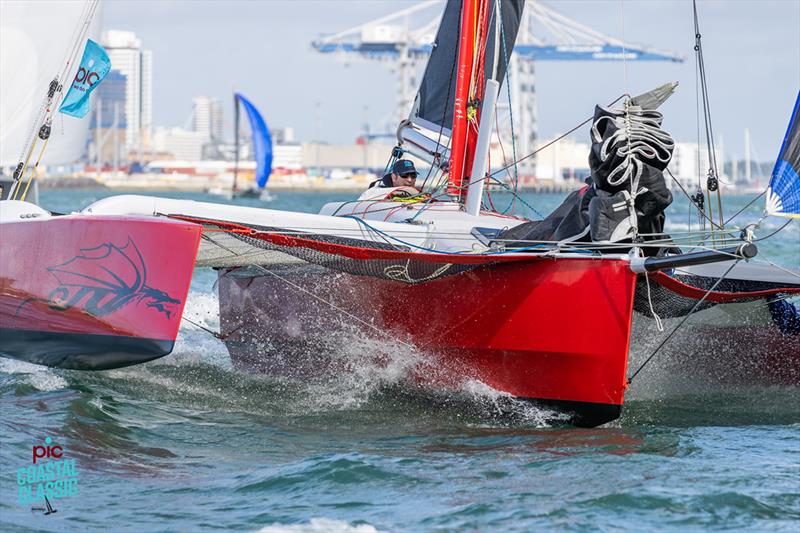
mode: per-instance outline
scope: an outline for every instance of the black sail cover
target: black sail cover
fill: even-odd
[[[449,131],[452,127],[458,51],[460,38],[461,0],[448,0],[441,21],[429,60],[409,118],[412,122],[437,132],[443,128]],[[487,38],[484,73],[502,84],[517,36],[525,0],[489,0],[490,6],[489,32]]]
[[[672,203],[672,196],[666,185],[663,173],[671,159],[674,143],[670,135],[661,129],[662,114],[654,110],[631,105],[627,109],[596,107],[591,133],[592,143],[589,158],[591,177],[588,186],[569,195],[561,205],[543,220],[524,223],[502,233],[499,237],[510,246],[527,246],[533,241],[566,241],[608,243],[629,242],[639,233],[644,240],[654,239],[664,231],[664,210]],[[659,247],[644,248],[645,255],[658,253]]]

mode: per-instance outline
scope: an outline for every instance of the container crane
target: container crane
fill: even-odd
[[[508,74],[513,109],[508,109],[508,104],[498,103],[498,108],[516,117],[514,135],[519,154],[532,153],[537,136],[537,105],[535,85],[535,62],[540,61],[659,61],[683,62],[684,58],[674,53],[625,42],[590,28],[561,14],[538,0],[527,0]],[[416,77],[420,65],[426,60],[432,49],[442,12],[442,0],[428,0],[332,35],[320,37],[311,44],[318,52],[390,63],[395,67],[398,77],[398,93],[395,125],[411,109],[418,85]],[[520,169],[525,174],[531,174],[532,159],[528,159],[528,166]],[[412,22],[420,23],[417,27],[412,27]],[[505,120],[506,129],[511,121]]]

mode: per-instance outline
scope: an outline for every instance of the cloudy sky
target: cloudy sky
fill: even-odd
[[[197,95],[216,96],[229,103],[233,88],[244,93],[260,107],[271,127],[292,126],[300,140],[317,138],[331,142],[351,142],[361,130],[365,120],[378,125],[391,113],[396,100],[395,77],[386,64],[355,59],[346,64],[334,57],[316,53],[309,44],[321,34],[337,32],[415,4],[399,0],[300,0],[198,1],[106,0],[101,16],[103,28],[135,31],[154,54],[154,120],[157,125],[185,125],[191,112],[191,97]],[[781,142],[800,83],[800,0],[700,0],[699,9],[715,130],[723,135],[727,157],[743,154],[743,129],[749,126],[757,158],[772,160]],[[608,35],[685,55],[685,63],[627,63],[627,87],[622,62],[539,62],[537,68],[541,136],[551,136],[568,129],[589,115],[595,103],[609,101],[627,89],[632,95],[673,79],[681,83],[679,91],[664,108],[666,128],[680,141],[696,140],[694,37],[691,1],[685,0],[551,0],[545,3],[569,17]]]

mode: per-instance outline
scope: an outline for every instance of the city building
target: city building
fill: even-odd
[[[125,130],[125,147],[127,152],[139,153],[149,148],[152,132],[152,80],[152,52],[148,50],[143,50],[141,42],[133,32],[114,30],[110,30],[103,33],[101,41],[109,56],[113,69],[117,71],[126,77],[125,101],[124,112],[126,125]]]
[[[204,96],[197,96],[193,98],[192,119],[192,131],[203,134],[208,141],[220,142],[223,140],[224,132],[223,111],[222,102],[217,98],[212,98]]]
[[[152,143],[154,152],[172,154],[176,160],[194,162],[202,160],[204,146],[208,141],[203,132],[189,131],[182,128],[157,128],[153,135]]]
[[[687,191],[694,191],[698,186],[698,182],[705,188],[709,165],[709,152],[706,146],[695,143],[676,142],[672,158],[667,168]],[[718,145],[715,150],[717,165],[720,173],[723,173],[723,149]],[[672,179],[666,174],[667,185],[671,188],[677,188]],[[726,176],[722,175],[720,179],[724,180]]]
[[[383,169],[394,145],[381,142],[370,142],[359,145],[355,144],[331,144],[315,142],[302,144],[302,160],[304,168],[311,168],[317,170],[339,168],[364,168]]]
[[[94,93],[93,100],[93,117],[89,124],[91,136],[89,162],[99,167],[109,163],[117,169],[124,162],[127,151],[124,145],[127,122],[125,111],[127,83],[127,76],[118,70],[112,69]]]
[[[282,169],[294,171],[298,171],[304,169],[303,158],[303,146],[299,144],[277,144],[273,146],[273,161],[272,163],[273,169]]]
[[[294,129],[291,127],[285,127],[281,128],[270,128],[270,133],[272,137],[273,143],[278,144],[291,144],[295,143]]]
[[[555,186],[563,186],[565,181],[581,180],[590,173],[588,157],[591,148],[588,143],[578,142],[570,138],[564,138],[544,148],[543,147],[553,141],[549,139],[543,139],[536,142],[535,149],[540,150],[535,157],[533,163],[527,167],[519,166],[521,184],[526,185],[530,182],[531,176],[525,174],[525,169],[532,167],[535,172],[534,177],[537,182],[546,182]],[[513,157],[506,146],[506,156],[509,160]],[[500,155],[495,153],[492,160],[497,161],[501,160]]]

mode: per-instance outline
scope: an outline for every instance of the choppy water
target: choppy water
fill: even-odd
[[[414,356],[399,347],[361,341],[341,349],[352,371],[321,383],[301,383],[233,370],[223,344],[204,332],[187,324],[172,356],[130,369],[92,373],[53,370],[0,359],[0,522],[6,530],[200,531],[213,530],[348,532],[447,530],[687,530],[710,529],[797,531],[800,523],[800,397],[793,387],[761,387],[672,389],[653,385],[659,376],[633,387],[621,419],[608,427],[589,429],[546,427],[543,413],[474,382],[448,395],[410,385],[403,380]],[[52,501],[58,512],[48,516],[18,504],[17,469],[31,464],[32,447],[50,436],[76,464],[79,495]],[[199,271],[194,279],[186,315],[213,329],[218,325],[213,272]],[[785,265],[800,266],[800,229],[795,222],[777,237],[761,243],[761,255]],[[42,205],[61,213],[87,204],[107,192],[93,191],[42,191]],[[325,202],[352,196],[281,192],[270,207],[312,211]],[[672,231],[687,227],[686,207],[678,205],[672,209]],[[548,211],[558,200],[555,196],[532,198],[538,210]],[[729,198],[726,208],[734,213],[748,198]],[[759,233],[766,236],[782,221],[769,219]],[[742,221],[757,219],[760,205],[746,212]]]

